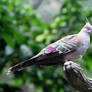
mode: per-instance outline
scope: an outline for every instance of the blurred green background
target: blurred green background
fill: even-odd
[[[92,18],[92,0],[0,0],[0,92],[75,92],[75,90],[70,86],[65,77],[63,70],[61,66],[57,66],[43,67],[33,66],[19,72],[16,72],[6,76],[6,72],[9,67],[18,63],[26,59],[35,55],[42,49],[49,44],[67,35],[77,33],[81,30],[86,21],[86,17],[90,20],[91,24]],[[91,44],[87,52],[81,60],[79,60],[79,63],[82,67],[89,77],[92,77],[92,42],[91,40]]]

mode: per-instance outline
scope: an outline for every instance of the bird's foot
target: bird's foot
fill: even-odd
[[[67,61],[69,62],[65,62],[63,67],[64,71],[73,69],[73,70],[77,69],[76,70],[78,69],[82,70],[79,64],[75,63],[71,61]],[[76,72],[77,71],[75,71],[75,72]]]
[[[66,62],[69,62],[69,63],[73,61],[70,61],[70,60],[65,60],[65,64]],[[76,63],[79,66],[81,65]],[[75,63],[75,62],[74,63]]]

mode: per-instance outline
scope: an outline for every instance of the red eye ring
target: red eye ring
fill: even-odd
[[[88,26],[84,27],[88,30],[90,30],[90,27]]]

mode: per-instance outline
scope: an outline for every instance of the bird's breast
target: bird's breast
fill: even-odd
[[[90,39],[89,35],[85,34],[83,34],[81,35],[83,36],[79,35],[81,37],[78,38],[79,42],[79,44],[74,52],[72,52],[67,55],[66,54],[66,59],[73,61],[75,61],[81,58],[84,54],[88,48],[90,43]]]
[[[89,34],[83,33],[79,40],[80,40],[80,43],[78,47],[77,48],[78,53],[79,51],[79,54],[83,55],[85,53],[89,46],[90,42],[90,38]]]

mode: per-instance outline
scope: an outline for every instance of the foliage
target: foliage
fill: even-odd
[[[35,12],[33,8],[31,6],[27,6],[23,5],[21,0],[0,0],[0,76],[1,79],[0,84],[0,92],[7,92],[5,91],[9,90],[9,92],[19,92],[22,90],[22,86],[28,83],[30,87],[30,85],[34,85],[34,90],[36,90],[32,92],[35,92],[39,90],[43,92],[53,92],[71,92],[71,90],[68,83],[67,82],[63,73],[62,70],[61,66],[43,67],[39,67],[35,66],[28,68],[25,70],[19,72],[15,72],[15,73],[8,76],[5,73],[9,67],[19,62],[35,55],[43,48],[47,45],[57,40],[66,35],[73,33],[77,33],[82,27],[85,23],[85,16],[89,18],[91,18],[91,11],[89,10],[84,10],[82,6],[80,5],[78,0],[65,0],[65,1],[61,10],[59,14],[58,13],[54,19],[53,23],[48,24],[42,23],[42,22]],[[87,70],[92,70],[91,64],[92,66],[91,59],[92,51],[89,51],[84,57],[84,58],[80,60],[81,64],[86,67],[84,68]],[[87,61],[88,62],[83,62],[83,61]]]

